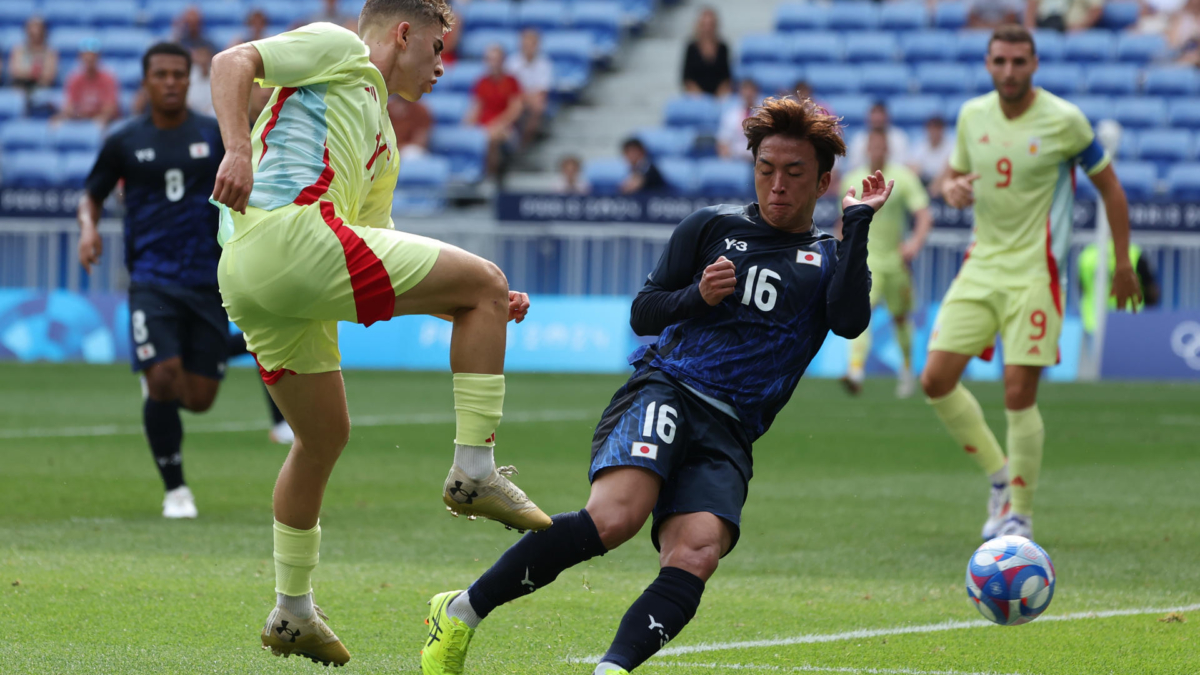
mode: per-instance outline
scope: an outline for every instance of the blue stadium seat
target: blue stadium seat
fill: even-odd
[[[842,41],[838,33],[816,32],[792,33],[791,40],[791,57],[794,61],[804,64],[811,62],[829,62],[842,60]]]
[[[828,8],[823,5],[792,3],[785,3],[778,7],[776,13],[776,29],[780,31],[809,31],[823,29],[828,25]]]
[[[667,184],[669,192],[680,195],[691,195],[696,192],[697,182],[697,162],[689,158],[679,157],[665,157],[654,162]]]
[[[717,197],[723,196],[734,197],[751,195],[754,191],[753,167],[750,163],[733,160],[709,159],[699,161],[698,171],[698,190],[702,195]]]
[[[756,83],[764,96],[774,95],[780,92],[793,92],[795,84],[804,78],[805,71],[803,67],[792,64],[781,64],[761,63],[745,69],[745,75]]]
[[[851,31],[863,31],[875,29],[879,23],[879,16],[878,3],[871,2],[864,0],[843,0],[832,4],[829,8],[827,27],[834,30]]]
[[[892,61],[896,58],[898,51],[898,42],[893,34],[884,32],[858,32],[847,34],[845,38],[845,57],[848,62],[887,62]]]
[[[474,2],[459,6],[455,9],[462,17],[463,25],[468,27],[468,32],[484,29],[502,29],[511,28],[516,25],[516,12],[513,3],[503,0],[496,0],[488,2]]]
[[[898,2],[885,3],[880,10],[879,27],[884,30],[901,31],[913,31],[925,28],[929,23],[928,11],[924,3],[903,0]]]
[[[968,14],[968,7],[966,2],[939,2],[936,6],[933,23],[938,28],[953,30],[957,30],[966,25]]]
[[[1113,101],[1110,97],[1104,96],[1076,96],[1069,98],[1070,102],[1076,105],[1093,124],[1103,119],[1113,118]]]
[[[920,126],[925,124],[930,118],[943,116],[945,104],[942,97],[933,95],[918,95],[914,96],[901,96],[893,97],[887,101],[888,113],[893,124],[904,127]]]
[[[957,36],[955,50],[957,61],[973,64],[983,63],[986,57],[991,36],[991,32],[987,31],[970,30],[961,32]]]
[[[1163,35],[1155,34],[1122,34],[1117,38],[1116,49],[1116,58],[1120,61],[1130,63],[1145,64],[1166,57],[1168,50],[1167,42]]]
[[[483,63],[476,61],[464,61],[460,60],[448,68],[435,87],[435,91],[460,92],[469,92],[485,73],[486,69]]]
[[[1168,112],[1168,124],[1174,127],[1194,129],[1200,129],[1200,98],[1182,98],[1170,101]]]
[[[50,150],[17,151],[3,157],[3,175],[5,185],[15,187],[41,188],[57,186],[60,181],[60,163],[58,154]]]
[[[900,48],[904,60],[911,62],[925,62],[929,61],[938,62],[951,61],[955,59],[956,50],[955,34],[949,31],[922,31],[904,34],[900,40]]]
[[[466,183],[475,183],[483,178],[484,165],[488,144],[487,132],[481,128],[464,126],[450,127],[443,126],[435,128],[431,135],[430,150],[435,154],[446,158],[450,163],[451,179]]]
[[[150,28],[157,31],[168,31],[177,17],[190,6],[196,3],[186,0],[154,0],[149,2],[143,15]],[[296,16],[300,14],[293,8],[289,7],[290,13],[286,15],[280,15],[268,8],[267,15],[273,19],[279,16]]]
[[[722,110],[720,105],[712,96],[696,95],[682,95],[674,98],[667,103],[664,122],[667,126],[689,128],[701,133],[711,134],[716,132]]]
[[[99,125],[90,121],[65,121],[51,125],[49,131],[49,142],[51,146],[60,151],[95,151],[99,149],[103,138],[103,132]]]
[[[157,39],[147,30],[127,27],[103,29],[99,34],[103,56],[119,58],[125,57],[134,58],[140,58],[144,53]]]
[[[970,80],[970,84],[975,92],[981,93],[987,93],[994,90],[994,82],[991,74],[983,63],[970,66],[971,73]]]
[[[1142,129],[1160,126],[1166,121],[1166,106],[1163,99],[1152,97],[1133,97],[1129,98],[1117,98],[1111,112],[1110,116],[1126,127],[1138,129]]]
[[[1129,160],[1137,157],[1139,142],[1139,130],[1131,128],[1121,130],[1119,144],[1115,156],[1124,160]]]
[[[233,43],[235,39],[240,40],[245,32],[245,28],[240,26],[219,26],[208,30],[208,37],[219,50],[224,50]]]
[[[777,33],[759,34],[748,35],[742,38],[739,49],[740,61],[743,66],[747,66],[760,63],[787,63],[791,61],[792,41],[788,36]]]
[[[573,5],[571,11],[571,27],[591,32],[598,49],[605,55],[614,55],[621,41],[622,31],[622,16],[620,7],[616,3],[601,1],[583,1]],[[786,58],[786,54],[781,54],[779,58]]]
[[[82,188],[95,162],[96,157],[94,152],[71,152],[60,155],[60,169],[59,180],[63,186],[75,188]]]
[[[243,27],[248,11],[240,2],[230,2],[207,2],[200,5],[206,30],[211,30],[217,27]]]
[[[1093,94],[1133,95],[1138,87],[1139,70],[1136,66],[1125,64],[1096,64],[1088,67],[1085,79],[1085,92]]]
[[[90,24],[92,3],[85,0],[47,0],[39,12],[50,29],[50,34],[52,37],[55,29],[70,26],[86,26]]]
[[[62,109],[64,100],[64,91],[60,88],[52,89],[37,89],[30,95],[27,113],[34,117],[43,119]]]
[[[1193,132],[1183,129],[1150,129],[1139,133],[1137,147],[1137,156],[1142,161],[1154,162],[1161,168],[1173,163],[1189,161],[1195,158]]]
[[[656,159],[667,157],[686,157],[691,154],[695,146],[697,135],[695,129],[685,128],[655,127],[638,130],[634,135],[641,140],[649,154]]]
[[[23,26],[27,19],[36,13],[37,6],[33,0],[6,0],[0,4],[0,27],[8,26],[17,27]]]
[[[1175,164],[1169,170],[1166,176],[1166,185],[1169,196],[1175,199],[1193,201],[1200,200],[1200,163],[1188,162],[1190,163]]]
[[[555,70],[582,73],[585,79],[590,76],[592,64],[597,55],[593,36],[590,32],[582,30],[560,30],[545,33],[542,38],[542,51],[554,64]]]
[[[1034,34],[1035,44],[1039,61],[1042,63],[1062,61],[1065,49],[1065,41],[1063,35],[1057,31],[1049,30],[1037,30]]]
[[[621,3],[623,14],[623,22],[637,29],[645,25],[653,15],[656,8],[655,0],[623,0]]]
[[[1098,62],[1111,60],[1115,50],[1115,38],[1111,32],[1099,30],[1088,30],[1070,34],[1065,38],[1064,55],[1065,60],[1080,62]]]
[[[488,47],[494,44],[498,44],[505,50],[506,54],[511,54],[519,48],[520,37],[518,32],[514,30],[501,30],[485,29],[466,32],[461,41],[460,46],[461,57],[468,59],[482,59]],[[473,3],[472,6],[481,4],[485,5],[490,3]]]
[[[134,24],[141,10],[141,3],[130,0],[98,0],[90,5],[90,20],[91,24],[98,27],[127,26]]]
[[[1040,66],[1034,76],[1033,83],[1059,96],[1070,96],[1078,92],[1084,79],[1083,67],[1078,64],[1070,63],[1053,63]]]
[[[826,105],[833,114],[843,118],[843,124],[853,126],[861,125],[865,122],[868,111],[874,101],[870,96],[853,95],[838,95],[818,97],[818,101]]]
[[[806,80],[818,97],[836,93],[858,93],[861,89],[861,73],[859,68],[855,66],[829,65],[820,65],[808,68],[806,74]]]
[[[1122,30],[1136,23],[1139,17],[1140,11],[1139,3],[1135,1],[1110,1],[1105,4],[1099,26],[1111,30]]]
[[[1146,69],[1144,85],[1145,93],[1149,95],[1166,96],[1192,96],[1196,94],[1200,83],[1200,79],[1195,68],[1188,66],[1163,66]]]
[[[916,69],[916,80],[919,90],[923,93],[956,93],[973,91],[971,69],[964,65],[955,63],[920,63]]]
[[[435,92],[424,96],[421,101],[426,107],[437,124],[455,126],[461,124],[471,104],[471,98],[469,94],[453,92],[439,92],[435,88]]]
[[[0,26],[0,49],[3,49],[5,59],[10,52],[12,48],[24,42],[24,33],[22,28],[18,26],[13,26]]]
[[[49,32],[48,41],[51,46],[59,52],[60,58],[67,59],[72,59],[78,54],[80,43],[85,39],[98,37],[98,32],[89,28],[60,28]]]
[[[891,63],[881,63],[877,64],[868,64],[861,69],[861,90],[865,93],[880,96],[889,96],[899,94],[905,94],[909,92],[912,78],[912,71],[907,65]]]
[[[584,174],[591,187],[593,194],[601,196],[610,196],[618,194],[620,185],[629,174],[629,166],[623,159],[613,158],[589,160],[584,167]]]
[[[971,97],[959,95],[955,96],[946,96],[945,105],[943,112],[943,116],[949,126],[955,126],[959,113],[962,107]]]
[[[1157,191],[1158,177],[1159,173],[1156,165],[1151,162],[1144,162],[1128,161],[1115,164],[1115,171],[1128,197],[1134,200],[1148,200],[1153,198]]]
[[[567,29],[570,25],[567,3],[553,0],[526,0],[517,4],[516,19],[519,28],[534,28],[544,31]]]
[[[5,153],[23,150],[39,149],[47,147],[49,138],[49,125],[45,120],[25,119],[14,119],[0,127],[0,149]]]
[[[9,88],[0,89],[0,124],[12,119],[22,117],[25,112],[25,94],[20,90]]]
[[[402,213],[410,215],[427,215],[441,212],[446,208],[447,190],[451,175],[451,162],[445,158],[432,155],[427,155],[405,159],[401,164],[398,175],[396,188],[393,198],[393,208]]]

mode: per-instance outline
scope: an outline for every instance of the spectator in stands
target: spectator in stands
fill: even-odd
[[[1177,60],[1181,64],[1200,66],[1200,0],[1188,0],[1182,9],[1172,15],[1167,33],[1168,45],[1179,53]]]
[[[694,38],[687,46],[683,74],[684,89],[689,93],[725,96],[731,92],[731,71],[728,46],[719,36],[718,19],[715,10],[710,7],[706,7],[701,10],[696,25]]]
[[[179,17],[175,32],[175,41],[189,51],[193,50],[199,46],[205,46],[215,54],[217,50],[216,46],[204,35],[204,24],[203,17],[198,7],[190,6]]]
[[[199,45],[191,50],[192,66],[189,78],[190,82],[187,95],[187,107],[191,110],[209,116],[215,115],[212,99],[211,88],[211,64],[214,53],[205,45]]]
[[[493,44],[486,49],[485,56],[486,72],[473,88],[473,100],[464,120],[465,124],[482,126],[487,132],[490,140],[487,167],[490,175],[497,176],[500,172],[506,143],[513,137],[516,124],[523,111],[522,92],[519,82],[504,71],[505,53],[500,45]]]
[[[409,101],[398,95],[392,95],[388,101],[388,111],[395,133],[402,161],[428,154],[430,133],[434,123],[433,117],[422,103]]]
[[[653,162],[643,143],[635,137],[631,137],[623,143],[622,150],[624,156],[630,167],[630,173],[620,186],[621,193],[628,195],[632,194],[661,192],[666,189],[667,184],[663,176]]]
[[[810,99],[827,113],[831,115],[836,115],[831,105],[816,96],[813,90],[806,80],[799,80],[793,86],[791,91],[785,94],[793,96],[798,100],[802,101],[806,99]]]
[[[8,69],[8,80],[12,85],[24,88],[29,92],[39,87],[52,87],[58,76],[58,52],[48,45],[46,25],[43,19],[35,16],[28,19],[25,25],[25,42],[14,46],[9,54]]]
[[[1060,32],[1086,30],[1094,27],[1102,17],[1105,0],[1028,0],[1025,16],[1028,29],[1039,28],[1055,30]]]
[[[1135,28],[1136,32],[1166,34],[1173,18],[1176,13],[1182,10],[1188,0],[1139,0],[1141,14]]]
[[[872,105],[868,115],[867,128],[858,132],[850,141],[846,157],[847,166],[851,169],[867,164],[867,148],[870,129],[886,130],[888,140],[889,156],[895,163],[908,163],[909,147],[908,137],[903,130],[890,124],[890,120],[886,105],[883,101],[878,101]]]
[[[260,9],[255,9],[250,11],[245,20],[246,31],[232,40],[229,46],[255,41],[268,37],[270,35],[268,26],[269,22],[267,15]]]
[[[345,27],[347,23],[352,22],[357,27],[357,17],[353,15],[347,14],[340,10],[338,0],[323,0],[322,9],[299,22],[297,25],[303,25],[318,22],[327,22],[336,24]]]
[[[119,86],[115,77],[100,65],[100,46],[97,38],[87,38],[81,42],[79,51],[80,63],[76,71],[69,76],[66,83],[63,109],[55,116],[56,120],[70,119],[75,120],[89,119],[105,125],[119,115]]]
[[[940,181],[935,180],[945,170],[953,148],[953,142],[945,138],[945,120],[940,116],[934,116],[925,123],[926,136],[912,148],[909,159],[909,165],[918,175],[926,186],[932,197],[940,197]]]
[[[591,188],[587,180],[583,177],[580,159],[574,155],[566,155],[559,161],[559,175],[557,179],[556,193],[567,195],[585,195],[590,194]]]
[[[549,59],[540,52],[540,35],[536,29],[528,28],[523,31],[520,51],[508,56],[505,65],[506,72],[518,80],[522,93],[522,101],[524,107],[521,138],[521,147],[526,147],[538,136],[547,108],[549,93],[553,83],[553,66]]]
[[[720,158],[747,161],[753,161],[753,155],[747,147],[745,134],[742,126],[745,119],[752,115],[753,109],[760,105],[762,98],[757,84],[751,78],[743,78],[739,85],[739,99],[737,103],[727,108],[722,114],[716,138],[717,151]]]
[[[1025,13],[1027,0],[971,0],[967,23],[967,28],[993,30],[1001,25],[1013,23],[1021,23]]]

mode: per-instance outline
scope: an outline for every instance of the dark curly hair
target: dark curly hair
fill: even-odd
[[[836,157],[846,155],[846,149],[839,118],[833,115],[810,99],[799,100],[793,97],[767,98],[742,124],[747,141],[747,147],[757,159],[760,144],[769,136],[782,135],[811,142],[816,152],[820,175],[832,170]]]

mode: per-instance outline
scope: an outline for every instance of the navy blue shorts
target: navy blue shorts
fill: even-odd
[[[751,440],[741,424],[728,414],[717,409],[677,383],[673,378],[656,369],[637,374],[618,391],[605,411],[594,435],[589,481],[606,468],[629,466],[652,470],[663,478],[663,485],[653,513],[652,542],[660,549],[658,534],[661,524],[674,513],[711,512],[732,525],[733,536],[730,551],[740,538],[740,519],[752,473]]]
[[[217,286],[193,287],[135,284],[130,287],[130,333],[132,340],[131,364],[134,372],[139,372],[156,363],[180,356],[184,371],[219,380],[223,378],[228,354],[229,323]]]

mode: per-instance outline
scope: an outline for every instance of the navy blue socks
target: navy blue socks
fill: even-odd
[[[615,664],[631,672],[678,635],[696,614],[706,582],[689,572],[678,568],[664,567],[656,579],[631,606],[621,621],[616,635],[602,662]]]
[[[184,485],[181,452],[183,433],[178,401],[162,402],[147,397],[144,402],[143,415],[144,430],[167,492]]]

